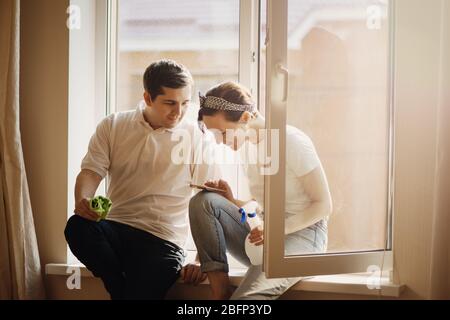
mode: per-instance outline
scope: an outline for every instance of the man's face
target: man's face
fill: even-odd
[[[162,127],[169,128],[173,128],[182,120],[191,101],[191,93],[192,87],[189,85],[185,87],[177,89],[162,87],[162,94],[158,95],[153,102],[148,92],[144,92],[144,98],[149,109],[150,119],[152,127],[155,129]]]

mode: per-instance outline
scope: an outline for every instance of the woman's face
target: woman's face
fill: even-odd
[[[217,143],[225,143],[226,145],[234,150],[238,150],[244,143],[247,139],[247,127],[245,123],[241,122],[236,122],[228,121],[225,117],[224,112],[219,112],[211,116],[209,115],[203,115],[203,121],[205,125],[209,130],[213,132]]]

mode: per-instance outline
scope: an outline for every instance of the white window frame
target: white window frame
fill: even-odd
[[[278,173],[265,176],[265,221],[264,270],[268,278],[341,274],[348,273],[367,273],[370,266],[376,266],[382,271],[392,271],[393,265],[392,240],[387,241],[386,250],[376,251],[299,256],[293,257],[286,257],[284,253],[284,216],[276,213],[285,212],[285,162],[280,160]],[[287,56],[287,28],[288,0],[267,0],[267,38],[266,93],[266,126],[268,130],[286,127],[286,118],[288,83]],[[387,225],[391,225],[392,217],[393,191],[393,143],[394,139],[393,112],[393,90],[394,78],[390,77],[388,90],[389,104],[390,109],[389,154],[388,216]],[[392,74],[393,49],[394,31],[395,1],[391,0],[389,16],[391,33],[390,38],[390,67],[389,74]],[[279,130],[279,154],[285,154],[286,147],[285,143],[286,135],[285,130]],[[269,153],[273,142],[268,138],[268,147]],[[391,228],[387,237],[391,239]]]
[[[79,8],[80,18],[80,29],[70,30],[69,43],[69,99],[68,104],[69,108],[68,149],[68,218],[72,215],[72,211],[75,206],[73,193],[76,177],[80,169],[80,162],[87,149],[87,141],[80,139],[80,131],[84,135],[94,133],[97,123],[96,118],[106,116],[108,112],[110,103],[108,98],[110,83],[107,59],[108,53],[108,8],[110,0],[98,0],[94,2],[90,0],[71,0],[70,5]],[[68,248],[67,253],[67,263],[72,264],[80,263]],[[97,191],[98,194],[104,194],[106,189],[106,181],[102,181]],[[98,111],[102,110],[101,116]]]
[[[240,0],[239,21],[239,68],[238,72],[239,76],[239,82],[243,85],[250,89],[250,91],[253,97],[259,97],[259,60],[260,52],[259,48],[260,30],[260,0]]]
[[[270,212],[284,212],[284,197],[278,196],[284,193],[284,182],[285,164],[281,160],[277,175],[265,176],[265,194],[270,196],[265,197],[266,216],[265,223],[264,269],[268,277],[306,276],[366,272],[369,265],[378,265],[384,270],[392,270],[392,242],[389,237],[388,249],[383,251],[320,255],[314,256],[284,257],[284,219]],[[286,69],[281,66],[287,66],[287,48],[282,43],[287,44],[287,0],[267,0],[267,34],[266,97],[266,125],[268,129],[285,127],[286,117],[287,77]],[[103,0],[98,2],[96,16],[96,42],[102,48],[96,52],[96,82],[104,84],[104,95],[100,94],[96,102],[105,105],[105,115],[116,112],[117,76],[118,0]],[[260,12],[260,0],[240,0],[239,43],[239,81],[244,85],[249,88],[254,96],[259,97]],[[389,211],[392,212],[392,182],[393,168],[390,162]],[[280,129],[280,155],[285,151],[285,131]],[[391,125],[390,137],[391,141],[390,158],[393,153],[393,126]],[[107,26],[105,30],[99,26]],[[391,213],[388,221],[392,219]],[[391,0],[392,5],[396,0]]]
[[[105,40],[106,52],[105,62],[106,70],[106,115],[117,112],[117,66],[118,60],[117,56],[118,48],[118,9],[119,7],[118,0],[106,0],[106,19],[105,23],[106,27],[106,42]]]

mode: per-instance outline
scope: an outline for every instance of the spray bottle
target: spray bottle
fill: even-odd
[[[243,223],[248,222],[251,230],[260,225],[261,221],[257,214],[258,203],[253,200],[244,205],[244,206],[238,210],[241,214],[241,222]],[[261,265],[263,257],[263,245],[257,246],[250,242],[249,238],[250,234],[246,237],[245,244],[245,249],[246,253],[249,258],[252,265]]]

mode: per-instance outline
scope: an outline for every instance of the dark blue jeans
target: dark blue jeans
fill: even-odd
[[[87,220],[75,214],[68,220],[65,230],[65,236],[71,250],[76,257],[97,277],[101,278],[112,299],[164,299],[167,292],[179,276],[184,260],[183,251],[176,245],[146,232],[127,225],[108,220],[97,222]]]

